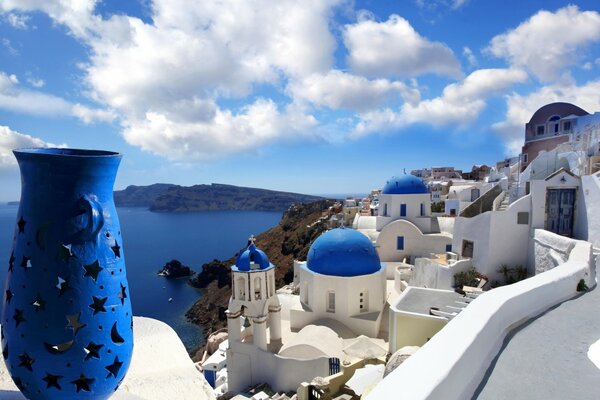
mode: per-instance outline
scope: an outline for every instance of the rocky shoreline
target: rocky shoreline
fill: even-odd
[[[305,260],[311,242],[327,229],[325,222],[314,223],[333,205],[334,200],[321,200],[312,203],[293,205],[284,213],[278,225],[258,235],[256,239],[256,245],[266,253],[273,264],[277,266],[276,273],[276,286],[280,287],[291,282],[293,278],[293,259]],[[231,280],[229,267],[235,263],[236,255],[227,260],[214,260],[202,266],[202,271],[189,281],[192,286],[202,289],[202,297],[185,313],[188,320],[202,327],[204,333],[203,344],[211,333],[226,326],[226,320],[225,313],[231,293]]]

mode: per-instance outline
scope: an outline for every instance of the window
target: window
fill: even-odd
[[[554,125],[554,130],[555,134],[559,132],[559,124],[557,123],[555,124]]]
[[[523,163],[527,163],[528,161],[528,155],[527,153],[523,153],[522,156],[522,161]]]
[[[385,203],[384,206],[383,216],[388,216],[387,207],[387,203]]]
[[[529,224],[529,212],[518,212],[517,215],[517,224],[525,224],[525,225]]]
[[[543,135],[544,133],[544,125],[539,125],[536,127],[536,131],[537,135]]]
[[[335,292],[331,290],[327,292],[327,310],[325,311],[333,313],[335,312]]]
[[[398,236],[397,239],[397,250],[402,251],[400,250],[404,250],[404,237],[402,236]]]
[[[237,284],[238,294],[237,298],[242,301],[244,301],[246,300],[245,295],[245,279],[244,279],[241,277],[237,279]]]
[[[570,131],[571,129],[571,121],[564,121],[563,124],[563,130],[566,131]]]
[[[426,204],[422,203],[420,205],[420,214],[421,216],[425,216],[425,205]]]
[[[464,240],[462,242],[462,257],[465,257],[472,258],[473,256],[474,243],[472,241]]]
[[[452,250],[452,244],[447,244],[446,247],[446,252],[451,252]]]
[[[359,309],[361,313],[368,312],[368,290],[364,289],[360,292],[359,299]]]
[[[258,277],[257,276],[254,280],[254,288],[255,300],[261,300],[261,279]]]
[[[406,204],[401,204],[400,207],[400,215],[401,217],[405,217],[406,215]]]

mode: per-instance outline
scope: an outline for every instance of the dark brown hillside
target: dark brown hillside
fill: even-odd
[[[277,286],[280,287],[292,281],[293,277],[293,259],[305,260],[310,245],[320,234],[326,230],[326,221],[319,221],[323,214],[327,212],[333,201],[329,200],[323,200],[312,203],[293,205],[284,213],[279,224],[271,229],[257,236],[256,245],[267,254],[271,262],[277,267],[276,274]],[[187,311],[186,316],[189,320],[203,327],[206,338],[211,332],[226,326],[225,312],[231,292],[230,266],[235,263],[235,256],[225,261],[215,260],[202,266],[202,272],[189,282],[194,286],[204,288],[203,296]]]

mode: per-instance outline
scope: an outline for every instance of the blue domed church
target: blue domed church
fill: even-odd
[[[305,262],[295,262],[294,268],[295,284],[299,291],[301,307],[290,309],[290,323],[292,329],[300,329],[316,321],[328,319],[334,320],[344,325],[357,335],[376,337],[379,331],[385,302],[385,268],[380,261],[377,251],[369,239],[364,235],[354,230],[340,228],[326,232],[316,239],[310,248]]]

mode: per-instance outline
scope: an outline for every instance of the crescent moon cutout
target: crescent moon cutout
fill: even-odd
[[[117,329],[117,322],[115,322],[112,327],[111,332],[111,337],[112,341],[116,344],[121,344],[125,342],[125,341],[121,335],[119,333]]]
[[[60,354],[65,352],[69,350],[73,345],[74,341],[72,340],[70,341],[58,344],[50,344],[46,342],[44,342],[44,347],[45,345],[46,350],[52,354]]]

